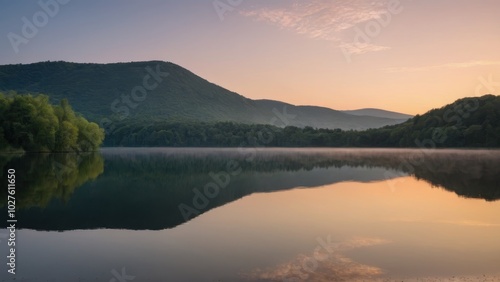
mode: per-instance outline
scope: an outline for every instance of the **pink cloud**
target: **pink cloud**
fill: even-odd
[[[324,0],[313,0],[311,1],[296,2],[287,7],[275,8],[259,8],[251,10],[244,10],[239,13],[245,16],[260,21],[272,24],[280,28],[292,31],[298,34],[306,36],[310,38],[324,40],[332,42],[338,47],[343,47],[349,52],[353,54],[359,54],[380,51],[389,49],[389,47],[366,43],[361,44],[357,43],[351,43],[353,40],[353,33],[348,31],[356,25],[379,19],[382,15],[388,12],[387,7],[389,0],[375,1],[358,0],[346,1]]]

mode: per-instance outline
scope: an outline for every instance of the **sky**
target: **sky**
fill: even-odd
[[[0,64],[24,64],[42,61],[59,61],[103,63],[158,60],[173,62],[216,84],[252,99],[274,99],[298,105],[318,105],[340,110],[367,108],[378,108],[411,114],[421,114],[433,108],[437,108],[463,97],[480,96],[488,93],[500,95],[500,1],[496,0],[294,0],[100,0],[44,0],[34,1],[0,0]]]

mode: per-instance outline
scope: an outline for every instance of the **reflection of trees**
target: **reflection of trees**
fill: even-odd
[[[226,171],[228,162],[236,162],[241,171],[236,175],[232,175],[226,187],[220,188],[220,192],[208,201],[193,217],[256,192],[270,192],[291,189],[297,187],[314,187],[347,180],[366,178],[366,174],[370,175],[369,181],[384,179],[383,169],[378,169],[375,173],[367,169],[344,168],[338,169],[332,168],[343,166],[339,160],[289,154],[267,155],[260,154],[253,159],[248,159],[249,155],[212,154],[208,156],[190,155],[133,154],[129,155],[121,154],[111,155],[105,153],[105,171],[93,182],[78,189],[67,203],[63,204],[59,201],[52,201],[46,206],[18,210],[19,227],[41,230],[60,230],[110,228],[143,229],[162,229],[174,227],[186,221],[179,209],[180,203],[193,207],[194,189],[202,192],[207,184],[215,181],[209,176],[210,172],[218,173]],[[318,167],[325,168],[320,170],[313,170]],[[347,171],[347,176],[342,175]]]
[[[425,165],[415,166],[415,170],[413,173],[418,179],[422,179],[428,182],[434,186],[438,186],[450,191],[454,192],[458,195],[468,198],[475,198],[484,199],[488,201],[500,200],[500,155],[493,156],[484,154],[486,155],[476,156],[452,157],[448,156],[434,157],[428,157]]]
[[[317,149],[299,150],[289,149],[263,150],[256,154],[219,150],[192,151],[183,153],[173,150],[165,155],[162,150],[150,151],[140,149],[134,152],[125,149],[125,153],[104,151],[105,169],[101,155],[91,155],[84,157],[72,154],[48,155],[30,155],[10,160],[3,168],[15,168],[18,182],[19,227],[47,230],[89,229],[98,228],[161,229],[174,227],[186,221],[179,210],[180,203],[193,207],[194,189],[202,191],[207,184],[214,181],[209,174],[226,173],[229,162],[241,170],[238,174],[231,175],[226,187],[221,187],[217,195],[207,200],[207,204],[196,210],[198,215],[256,192],[270,192],[302,187],[315,187],[345,181],[381,181],[409,174],[462,196],[495,200],[500,199],[499,181],[500,151],[446,151],[436,150],[429,152],[417,150],[339,150]],[[83,184],[99,175],[98,179],[90,184]],[[54,197],[68,202],[51,201]],[[82,189],[73,193],[74,189],[81,185]]]
[[[476,151],[466,150],[379,150],[381,151],[366,154],[361,151],[344,154],[338,158],[346,165],[353,166],[359,166],[382,167],[395,170],[396,172],[387,175],[396,176],[402,172],[407,173],[425,181],[434,186],[441,187],[458,195],[468,198],[478,198],[492,201],[500,199],[500,151],[494,150],[489,151],[487,150]]]
[[[438,186],[467,198],[478,198],[492,201],[500,199],[500,151],[496,150],[424,150],[414,149],[410,150],[404,149],[338,149],[334,150],[322,149],[278,149],[273,151],[264,151],[256,154],[250,150],[245,154],[229,154],[230,158],[236,160],[245,171],[253,171],[260,172],[310,170],[317,168],[335,167],[339,168],[345,166],[353,167],[382,168],[393,170],[393,172],[385,174],[386,179],[408,174],[413,175],[418,179],[422,179],[434,186]],[[208,159],[213,162],[204,166],[210,170],[218,167],[223,170],[224,159],[228,157],[218,155]],[[174,163],[177,159],[171,159]],[[181,158],[176,161],[182,162]]]
[[[4,164],[2,170],[10,169],[12,168],[16,170],[16,207],[20,209],[34,207],[46,207],[52,199],[59,199],[63,201],[68,201],[75,189],[90,180],[94,179],[102,173],[104,169],[104,162],[102,157],[97,153],[89,154],[27,154],[21,157],[12,159]],[[6,204],[7,193],[3,190],[1,203]]]

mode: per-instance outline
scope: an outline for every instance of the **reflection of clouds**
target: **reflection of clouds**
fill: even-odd
[[[500,275],[486,275],[482,275],[472,276],[458,276],[444,277],[440,276],[432,277],[417,277],[411,278],[405,277],[401,278],[388,278],[370,279],[371,282],[402,282],[400,281],[409,282],[500,282]]]
[[[376,238],[367,238],[357,237],[350,240],[338,243],[331,243],[326,246],[318,246],[311,254],[300,254],[290,261],[268,269],[256,269],[249,273],[242,275],[250,280],[267,281],[338,281],[366,279],[375,277],[384,273],[380,268],[359,263],[345,256],[340,252],[352,249],[389,243],[387,240]]]
[[[320,0],[313,0],[309,1],[297,1],[288,7],[272,8],[263,8],[239,12],[244,16],[252,18],[256,20],[273,24],[281,28],[291,30],[298,34],[304,35],[310,38],[319,39],[335,42],[339,46],[346,48],[349,52],[358,54],[389,49],[389,47],[375,45],[370,43],[352,43],[352,32],[346,34],[345,31],[359,24],[374,20],[380,19],[387,11],[388,0],[373,1],[359,0],[344,1]],[[345,36],[349,36],[348,40]]]
[[[377,238],[376,238],[355,237],[353,239],[339,243],[338,245],[339,249],[343,251],[346,250],[363,247],[366,247],[375,245],[379,245],[389,243],[389,241],[383,239]]]

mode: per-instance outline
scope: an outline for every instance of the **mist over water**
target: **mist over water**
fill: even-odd
[[[24,268],[17,280],[91,281],[107,281],[113,277],[110,273],[123,267],[139,281],[284,281],[291,278],[296,281],[375,280],[438,278],[445,279],[455,276],[473,280],[481,277],[498,278],[500,223],[498,216],[500,209],[500,151],[494,150],[342,149],[245,148],[241,149],[183,148],[105,148],[98,153],[86,155],[64,154],[32,154],[3,156],[0,160],[3,170],[15,168],[20,186],[18,197],[18,266]],[[58,272],[48,266],[54,260],[61,266]],[[7,194],[3,191],[1,204],[4,214]],[[8,279],[3,272],[0,278]]]

